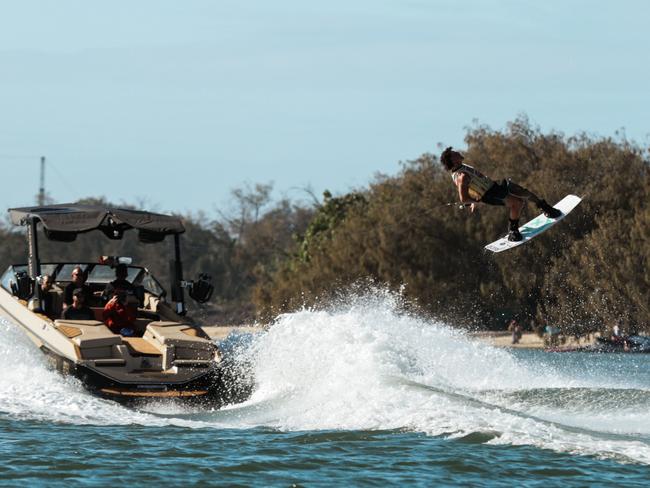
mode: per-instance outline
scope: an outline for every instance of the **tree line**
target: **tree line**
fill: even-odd
[[[272,185],[261,184],[232,191],[234,210],[212,219],[203,214],[183,216],[187,230],[182,240],[186,275],[191,278],[200,272],[210,273],[216,286],[214,301],[200,309],[207,319],[224,323],[242,323],[263,320],[306,306],[318,307],[360,283],[371,283],[397,291],[419,312],[462,327],[502,328],[512,316],[535,326],[552,325],[574,335],[609,329],[616,322],[626,332],[650,331],[650,270],[650,230],[648,150],[622,136],[600,137],[584,134],[569,136],[555,132],[544,133],[522,116],[500,131],[478,124],[467,129],[464,149],[466,161],[496,180],[510,178],[554,203],[569,193],[584,197],[583,202],[560,224],[524,246],[497,255],[485,252],[482,247],[507,231],[507,214],[504,208],[483,206],[474,215],[447,204],[458,199],[449,174],[439,165],[438,154],[430,153],[402,164],[396,176],[377,175],[367,186],[336,197],[328,192],[311,204],[271,199]],[[168,275],[169,248],[161,244],[144,246],[128,235],[121,241],[108,241],[84,234],[73,243],[55,243],[42,238],[44,260],[95,260],[98,254],[130,255],[160,276]],[[5,224],[0,227],[0,265],[26,260],[24,235]],[[521,222],[536,216],[538,210],[529,203]]]

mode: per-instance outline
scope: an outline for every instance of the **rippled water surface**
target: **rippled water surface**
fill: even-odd
[[[492,348],[436,323],[397,313],[393,297],[382,294],[324,312],[305,311],[280,317],[265,335],[240,339],[241,372],[255,376],[256,388],[249,401],[217,411],[174,404],[151,404],[135,409],[91,396],[75,381],[48,370],[41,355],[14,325],[5,319],[0,322],[0,355],[13,364],[0,375],[0,484],[22,486],[29,482],[54,486],[127,484],[137,486],[156,484],[316,486],[348,483],[357,485],[576,486],[647,486],[650,470],[650,356],[510,351]]]

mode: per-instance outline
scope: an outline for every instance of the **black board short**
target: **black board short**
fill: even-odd
[[[504,179],[501,183],[494,183],[481,198],[481,202],[491,205],[505,206],[505,200],[509,193],[509,181]]]

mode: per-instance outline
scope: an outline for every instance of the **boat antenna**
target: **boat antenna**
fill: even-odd
[[[40,185],[38,197],[38,206],[45,206],[45,157],[41,155],[40,162]]]

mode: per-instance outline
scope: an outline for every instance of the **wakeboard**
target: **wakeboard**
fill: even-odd
[[[562,212],[562,215],[556,219],[552,219],[547,217],[542,213],[519,228],[523,238],[521,241],[509,241],[507,237],[503,237],[485,246],[485,249],[496,253],[508,250],[526,243],[538,235],[544,232],[559,222],[564,218],[581,202],[582,198],[575,195],[568,195],[553,206]]]

